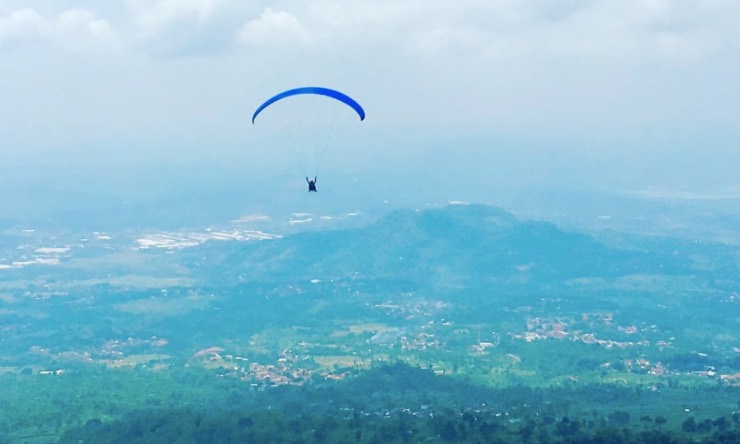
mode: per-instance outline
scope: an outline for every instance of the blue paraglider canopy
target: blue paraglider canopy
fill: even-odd
[[[256,118],[265,108],[278,101],[288,97],[304,94],[312,94],[321,95],[335,99],[351,107],[359,116],[361,121],[365,119],[365,112],[359,103],[345,94],[332,89],[321,87],[301,87],[282,92],[269,99],[257,108],[252,117],[252,123],[254,124]]]

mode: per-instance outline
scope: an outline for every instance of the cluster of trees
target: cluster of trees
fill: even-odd
[[[437,376],[432,371],[399,363],[389,365],[377,362],[372,369],[340,382],[316,379],[306,386],[281,386],[260,390],[233,378],[216,378],[212,372],[191,368],[174,371],[155,380],[151,372],[114,372],[101,370],[99,374],[69,372],[49,379],[31,379],[41,399],[23,405],[0,401],[0,437],[7,433],[8,442],[25,442],[29,437],[65,443],[232,442],[321,442],[398,443],[413,442],[507,442],[561,442],[740,442],[740,414],[730,415],[725,406],[738,395],[733,389],[688,391],[671,389],[655,392],[607,384],[580,387],[536,388],[525,386],[490,388],[463,379]],[[686,417],[680,405],[690,398],[709,407],[709,399],[724,406],[711,413],[713,419]],[[680,408],[681,415],[646,413],[639,405],[658,405],[656,412],[670,412]],[[2,381],[7,389],[20,389],[7,374]]]
[[[282,443],[413,443],[417,442],[438,443],[528,443],[532,442],[567,443],[679,443],[688,441],[702,443],[740,443],[740,428],[736,425],[700,435],[664,430],[659,426],[646,430],[627,427],[623,424],[606,425],[604,418],[581,419],[561,418],[525,418],[515,421],[468,411],[460,413],[447,409],[417,416],[408,413],[394,414],[361,414],[357,412],[338,412],[334,415],[303,414],[294,416],[280,409],[262,410],[249,412],[237,410],[174,409],[135,412],[123,420],[106,424],[98,419],[91,420],[83,427],[68,431],[60,439],[59,443],[105,443],[124,442],[138,444],[170,442],[193,443],[233,443],[237,442]]]
[[[570,388],[544,390],[521,386],[504,389],[491,389],[449,377],[437,377],[430,371],[399,363],[392,365],[379,365],[358,377],[339,383],[323,383],[317,380],[309,387],[277,387],[248,395],[230,384],[199,403],[182,402],[185,407],[151,405],[148,409],[133,411],[112,422],[94,418],[83,425],[66,431],[59,439],[63,443],[257,442],[308,443],[410,443],[414,442],[461,443],[520,443],[539,442],[562,443],[619,443],[740,442],[740,415],[698,420],[692,417],[682,423],[660,416],[638,415],[623,408],[594,410],[595,406],[640,404],[640,394],[634,390],[606,385],[591,387],[588,392],[575,392]],[[593,407],[588,411],[583,409],[584,404]]]

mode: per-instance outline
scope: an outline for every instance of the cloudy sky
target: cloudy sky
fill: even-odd
[[[699,159],[710,169],[738,159],[740,87],[740,2],[729,0],[306,0],[267,1],[217,0],[3,0],[0,5],[0,161],[15,162],[69,155],[107,161],[184,156],[235,156],[251,149],[259,152],[248,117],[260,102],[281,89],[310,84],[333,86],[357,98],[367,110],[365,152],[372,149],[415,150],[469,141],[492,147],[505,142],[539,148],[553,157],[560,149],[594,158],[622,153],[640,153],[629,161],[658,161],[677,153],[685,166]]]

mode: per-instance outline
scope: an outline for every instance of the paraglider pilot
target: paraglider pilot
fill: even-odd
[[[311,192],[317,192],[316,185],[315,185],[317,181],[317,176],[315,176],[314,180],[309,180],[308,176],[307,178],[306,176],[306,180],[308,184],[308,191]]]

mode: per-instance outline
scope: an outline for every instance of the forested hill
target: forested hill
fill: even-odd
[[[520,220],[504,210],[484,205],[453,205],[438,209],[395,211],[370,226],[358,229],[303,233],[265,242],[227,245],[215,243],[181,253],[186,264],[205,277],[217,272],[225,281],[305,279],[382,278],[386,277],[446,285],[509,281],[548,282],[581,277],[612,277],[639,273],[684,274],[692,271],[691,250],[695,248],[687,242],[667,244],[658,240],[646,240],[640,244],[616,242],[610,236],[608,244],[594,235],[563,230],[550,223]]]

